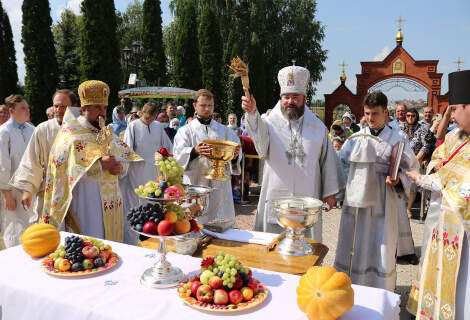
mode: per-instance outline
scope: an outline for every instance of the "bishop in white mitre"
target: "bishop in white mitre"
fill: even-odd
[[[280,93],[281,99],[267,117],[262,118],[257,110],[255,98],[242,97],[242,108],[246,113],[245,117],[247,130],[255,145],[258,154],[266,161],[263,174],[262,187],[254,227],[257,231],[280,233],[283,229],[278,225],[271,201],[277,197],[289,194],[308,196],[322,200],[332,207],[335,203],[335,195],[344,188],[344,180],[337,156],[328,137],[328,130],[321,120],[316,117],[305,104],[310,75],[307,69],[297,66],[289,66],[279,70],[278,79],[281,89]],[[321,215],[318,221],[306,235],[321,243],[322,237],[322,220]]]
[[[0,126],[0,188],[3,206],[0,209],[0,249],[11,247],[20,244],[20,238],[24,230],[30,225],[35,222],[37,218],[32,209],[23,207],[21,203],[22,192],[9,184],[10,179],[18,167],[32,134],[35,127],[26,122],[30,114],[29,107],[25,99],[20,95],[11,95],[5,99],[5,104],[9,108],[10,118],[7,122]]]
[[[223,125],[212,119],[212,115],[214,111],[214,98],[212,93],[204,88],[196,92],[193,105],[197,114],[197,118],[179,129],[174,140],[174,157],[183,167],[185,171],[183,178],[183,182],[188,184],[209,186],[213,188],[209,201],[208,215],[198,219],[198,223],[205,223],[213,219],[222,219],[235,222],[235,214],[232,191],[231,181],[224,181],[210,180],[205,178],[205,173],[211,168],[212,163],[208,158],[211,153],[211,147],[201,142],[207,139],[211,139],[228,140],[240,144],[239,136],[238,138],[231,129]],[[229,174],[236,175],[240,175],[240,162],[239,147],[236,148],[234,160],[225,164],[225,169]]]
[[[349,273],[350,257],[354,234],[354,221],[357,208],[358,214],[351,278],[352,283],[386,289],[393,291],[396,283],[396,256],[399,233],[398,210],[398,191],[409,193],[411,181],[404,173],[409,169],[415,170],[419,169],[419,164],[406,138],[400,133],[399,129],[394,129],[385,124],[385,111],[387,104],[387,98],[381,91],[376,91],[367,95],[364,101],[364,114],[369,126],[355,134],[358,138],[350,137],[343,146],[339,155],[343,167],[348,178],[341,218],[338,241],[334,266],[337,270]],[[399,178],[393,181],[388,177],[393,146],[401,141],[405,144],[400,164]],[[381,143],[377,143],[372,139],[365,141],[361,134],[376,136]]]
[[[16,188],[23,191],[22,202],[24,206],[29,207],[31,206],[33,196],[37,196],[35,204],[34,211],[38,217],[42,217],[42,211],[44,199],[44,180],[48,164],[49,155],[63,119],[67,107],[73,104],[71,96],[76,101],[77,99],[73,92],[68,90],[59,90],[53,96],[53,107],[55,117],[39,124],[35,129],[33,133],[16,172],[11,179],[10,184]]]
[[[132,207],[139,205],[139,199],[137,195],[134,191],[140,185],[144,185],[149,181],[156,181],[158,174],[155,164],[155,152],[165,147],[169,153],[172,153],[173,145],[170,140],[163,127],[158,121],[155,121],[158,111],[157,105],[148,102],[142,109],[142,117],[130,123],[127,127],[124,134],[124,142],[138,154],[144,161],[129,163],[127,175],[121,179],[119,182],[123,199],[123,212],[125,217]],[[128,220],[124,217],[124,243],[136,245],[138,240],[138,234],[131,230]]]

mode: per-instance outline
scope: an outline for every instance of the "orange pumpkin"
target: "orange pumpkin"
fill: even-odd
[[[314,320],[331,320],[336,319],[353,307],[354,303],[354,292],[351,286],[351,280],[344,272],[337,272],[335,268],[329,266],[319,267],[315,266],[309,268],[307,272],[300,278],[299,286],[297,288],[297,302],[300,309],[308,315],[309,319]]]
[[[51,253],[55,251],[60,242],[60,234],[56,227],[50,224],[43,223],[39,223],[31,226],[26,229],[21,236],[21,240],[24,251],[31,256],[36,258],[44,256]]]

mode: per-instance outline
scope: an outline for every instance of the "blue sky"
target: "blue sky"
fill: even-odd
[[[325,26],[326,37],[322,45],[328,52],[328,58],[325,64],[327,70],[322,74],[323,79],[317,85],[317,98],[323,98],[323,93],[330,93],[339,85],[340,63],[344,60],[346,64],[347,85],[354,94],[356,90],[356,74],[360,73],[360,61],[381,61],[395,46],[395,36],[398,24],[394,22],[401,15],[407,22],[403,22],[404,48],[417,60],[439,60],[438,72],[444,73],[442,93],[447,92],[447,73],[457,70],[455,62],[459,56],[464,62],[461,69],[470,69],[470,0],[396,0],[392,1],[382,0],[318,0],[317,17]],[[9,15],[14,35],[20,81],[23,81],[25,75],[21,40],[21,0],[1,0]],[[81,0],[50,0],[51,16],[55,23],[62,10],[67,7],[78,13]],[[172,19],[168,6],[169,0],[162,0],[163,24],[168,24]],[[388,93],[396,98],[419,98],[406,93],[401,89],[394,89]],[[132,0],[115,0],[116,8],[123,12]]]

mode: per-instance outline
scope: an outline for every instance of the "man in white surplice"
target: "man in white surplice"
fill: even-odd
[[[33,195],[38,196],[34,210],[38,217],[42,217],[42,211],[44,199],[44,179],[48,164],[49,154],[58,132],[66,110],[67,106],[76,106],[78,100],[75,94],[71,91],[66,89],[56,91],[53,97],[53,111],[55,117],[39,124],[35,129],[18,167],[10,182],[12,186],[23,191],[22,200],[22,204],[28,208],[31,206]]]
[[[29,107],[26,101],[21,95],[11,95],[5,99],[5,105],[9,108],[10,119],[0,126],[0,188],[3,206],[0,209],[0,250],[20,244],[20,238],[24,230],[30,225],[35,222],[37,218],[32,209],[21,206],[21,191],[9,184],[10,179],[18,167],[22,156],[34,131],[34,127],[25,121],[30,117]]]
[[[210,197],[210,202],[207,216],[198,219],[198,223],[205,223],[215,218],[235,221],[235,213],[232,192],[231,181],[218,181],[205,179],[204,175],[212,165],[208,158],[211,147],[201,143],[203,140],[210,139],[229,140],[240,144],[239,136],[238,138],[231,129],[213,120],[212,115],[214,111],[214,100],[213,95],[209,90],[201,89],[196,92],[193,105],[198,117],[178,130],[174,140],[174,157],[181,164],[185,170],[183,182],[188,184],[209,186],[215,188]],[[226,170],[233,175],[240,175],[240,148],[237,147],[234,160],[225,164]]]
[[[323,200],[331,207],[336,203],[335,195],[344,188],[344,180],[337,156],[328,137],[328,131],[325,125],[305,106],[307,86],[309,82],[309,71],[303,67],[289,66],[280,70],[278,76],[281,89],[280,95],[281,99],[267,117],[262,118],[256,108],[256,101],[252,95],[250,100],[246,97],[242,97],[242,107],[246,114],[246,127],[250,136],[253,140],[258,154],[265,159],[262,186],[254,227],[257,231],[280,233],[283,229],[279,226],[271,205],[271,200],[275,197],[288,194],[303,195]],[[322,225],[322,220],[321,215],[316,225],[306,235],[321,243]]]
[[[125,217],[131,208],[137,206],[139,200],[134,191],[139,185],[143,185],[151,180],[156,181],[158,173],[155,164],[155,152],[165,147],[169,153],[172,153],[173,146],[162,125],[155,120],[158,113],[158,107],[153,103],[149,102],[143,106],[141,118],[129,123],[124,134],[124,142],[145,160],[143,161],[129,163],[127,175],[119,181],[120,186],[123,199],[124,227],[124,242],[128,244],[137,244],[138,238],[138,234],[130,229],[129,222]]]
[[[386,289],[393,291],[396,283],[396,257],[398,237],[398,197],[397,186],[408,192],[412,181],[404,175],[407,170],[419,168],[419,164],[408,142],[398,129],[394,129],[385,124],[385,111],[387,104],[387,98],[381,91],[374,91],[366,96],[364,102],[364,114],[369,126],[358,132],[376,136],[383,141],[375,146],[375,159],[370,159],[371,154],[366,152],[373,140],[364,143],[363,138],[348,139],[341,149],[339,156],[345,172],[349,176],[341,218],[336,256],[334,265],[337,270],[348,273],[350,252],[352,246],[355,210],[359,207],[353,264],[351,277],[352,283]],[[392,147],[400,141],[404,141],[405,145],[400,164],[399,178],[393,182],[388,175]],[[370,164],[367,169],[357,170],[358,164],[368,155],[367,163]]]

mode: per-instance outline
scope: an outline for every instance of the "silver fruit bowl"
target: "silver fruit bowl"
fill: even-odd
[[[279,244],[276,249],[280,254],[298,256],[312,255],[313,251],[311,246],[305,239],[304,232],[312,227],[317,222],[322,209],[323,202],[317,199],[311,197],[295,196],[289,196],[287,197],[282,197],[272,200],[273,204],[274,210],[277,215],[279,225],[286,229],[286,237]]]

